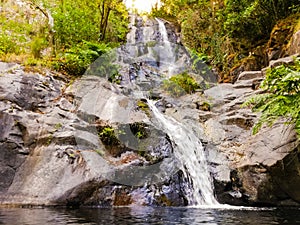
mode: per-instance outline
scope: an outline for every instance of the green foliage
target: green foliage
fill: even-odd
[[[20,47],[18,46],[10,35],[0,34],[0,56],[1,54],[14,53],[19,53],[20,51]]]
[[[239,38],[245,38],[252,42],[262,39],[268,38],[271,31],[276,22],[281,19],[285,18],[293,12],[292,8],[296,7],[299,8],[299,1],[297,0],[254,0],[243,0],[239,1],[231,0],[225,0],[224,21],[224,29],[227,34],[232,37]]]
[[[210,111],[211,109],[211,104],[207,102],[203,102],[199,105],[199,109],[205,111]]]
[[[71,48],[64,53],[59,58],[57,61],[55,61],[53,65],[55,69],[67,72],[68,74],[76,76],[84,74],[84,73],[90,64],[99,57],[110,50],[110,48],[107,44],[101,43],[95,43],[84,41],[76,46]]]
[[[99,137],[103,143],[104,144],[110,146],[114,145],[118,145],[119,143],[119,141],[117,137],[113,128],[111,127],[105,127],[101,129],[98,134]]]
[[[254,134],[258,132],[262,125],[266,123],[267,125],[271,126],[274,122],[283,117],[287,119],[287,124],[295,124],[296,130],[300,136],[300,61],[298,58],[293,65],[282,65],[278,67],[271,69],[268,71],[265,79],[261,85],[261,87],[266,93],[259,95],[257,95],[248,100],[244,105],[245,106],[251,105],[254,111],[263,112],[259,120],[252,130]]]
[[[83,0],[30,0],[22,2],[23,6],[14,1],[2,1],[0,4],[1,9],[0,20],[0,53],[5,59],[5,54],[24,55],[20,60],[28,65],[36,65],[36,59],[44,58],[45,62],[49,62],[53,60],[52,64],[55,69],[62,70],[72,75],[81,75],[92,62],[112,47],[116,47],[125,40],[128,29],[128,13],[125,6],[121,0],[110,0],[112,1],[100,0],[91,1]],[[46,64],[51,66],[51,63]]]
[[[122,4],[117,4],[114,11],[112,11],[109,18],[106,36],[106,40],[111,41],[109,42],[114,42],[118,43],[123,42],[126,40],[127,33],[129,32],[128,25],[128,13],[126,7]]]
[[[119,70],[120,66],[116,63],[115,64],[117,55],[116,49],[115,49],[111,51],[107,51],[107,53],[102,55],[92,64],[90,66],[86,72],[85,74],[88,75],[92,75],[97,76],[104,77],[109,81],[112,83],[120,84],[121,82],[121,75],[119,74]]]
[[[56,125],[55,123],[55,128],[54,126],[55,130],[60,130],[58,129],[62,128],[62,124],[61,123],[57,123]]]
[[[265,44],[268,40],[272,29],[278,21],[300,11],[300,4],[299,0],[242,0],[240,1],[234,0],[161,0],[164,4],[162,8],[154,10],[153,15],[176,21],[180,26],[184,44],[188,47],[205,56],[209,56],[208,60],[205,61],[219,70],[222,75],[229,73],[230,69],[237,65],[238,61],[246,57],[259,45]]]
[[[130,124],[130,129],[133,135],[138,139],[144,139],[148,137],[149,136],[147,128],[147,125],[145,123],[135,122],[137,123]]]
[[[30,23],[25,20],[23,14],[25,13],[21,8],[18,14],[11,10],[16,8],[15,4],[9,1],[0,4],[1,9],[0,18],[0,55],[11,53],[18,54],[25,52],[28,44],[28,40],[26,37],[30,37],[36,32],[35,28],[38,22],[34,20]]]
[[[56,32],[56,44],[60,49],[65,49],[59,57],[58,62],[55,62],[55,67],[72,75],[82,75],[91,63],[99,57],[110,50],[110,46],[116,46],[112,42],[120,43],[125,40],[128,29],[128,15],[122,2],[114,0],[109,2],[104,0],[89,1],[69,0],[65,0],[64,3],[53,9],[53,15],[55,24],[54,28]],[[121,83],[117,73],[111,73],[109,79],[115,83]],[[107,74],[106,71],[93,71],[96,75]],[[97,70],[106,69],[107,65],[98,66]],[[102,21],[104,20],[103,16],[107,16],[106,21]],[[101,39],[103,42],[97,42]]]
[[[186,94],[190,94],[195,92],[195,90],[200,88],[198,84],[193,77],[186,73],[182,73],[171,77],[170,79],[164,80],[163,87],[168,93],[174,97],[178,97],[182,96]]]
[[[128,14],[123,3],[115,0],[111,1],[99,0],[91,1],[83,0],[64,0],[52,9],[54,21],[54,29],[56,32],[55,36],[57,44],[60,48],[69,48],[79,43],[83,40],[87,40],[93,42],[100,40],[104,40],[106,42],[121,42],[125,40],[128,29],[127,27],[128,23]],[[103,21],[103,17],[107,16],[107,21]],[[100,34],[104,32],[106,34]]]
[[[62,3],[57,5],[57,7],[52,9],[53,16],[54,20],[54,30],[56,31],[55,35],[56,45],[60,48],[69,48],[79,43],[83,40],[97,41],[99,35],[98,34],[97,23],[94,12],[92,14],[92,7],[97,7],[92,4],[85,4],[84,2],[76,1],[69,1],[67,0]]]
[[[46,48],[48,44],[45,38],[41,37],[34,37],[32,41],[30,46],[31,48],[31,52],[35,59],[36,58],[41,58],[41,51]]]

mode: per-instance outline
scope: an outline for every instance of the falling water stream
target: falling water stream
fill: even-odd
[[[136,82],[138,89],[131,94],[138,98],[142,98],[146,99],[150,109],[153,113],[154,118],[154,122],[157,128],[167,133],[174,145],[174,156],[179,162],[179,169],[183,172],[185,179],[189,182],[192,188],[186,191],[186,196],[189,205],[198,206],[216,206],[218,203],[214,196],[212,179],[208,170],[208,166],[202,143],[194,132],[183,124],[177,121],[173,118],[165,115],[159,111],[155,104],[155,101],[149,100]],[[149,58],[155,60],[155,55],[161,55],[159,59],[161,63],[160,66],[164,65],[164,67],[160,69],[160,73],[164,73],[167,78],[173,75],[176,62],[175,47],[169,40],[168,33],[165,24],[162,20],[156,18],[155,20],[158,24],[159,40],[159,48],[151,48],[147,47],[145,54]],[[150,27],[139,27],[138,29],[132,25],[132,29],[128,36],[128,43],[133,44],[137,41],[146,43],[151,41],[151,37],[155,31]],[[131,51],[133,59],[135,56],[136,52],[142,52],[138,47],[135,51]]]
[[[175,58],[174,47],[172,47],[171,43],[169,40],[167,30],[163,21],[157,18],[156,17],[156,22],[157,20],[159,26],[159,30],[163,44],[165,54],[163,54],[167,57],[163,59],[168,62],[168,66],[167,75],[170,77],[174,71],[175,61],[176,60]]]
[[[174,153],[176,158],[180,161],[181,165],[180,168],[184,173],[185,177],[189,177],[191,180],[193,188],[192,192],[186,196],[190,205],[196,206],[201,205],[213,206],[218,205],[218,203],[214,196],[212,182],[208,169],[207,163],[202,144],[198,137],[189,129],[185,126],[174,119],[166,116],[160,112],[156,106],[154,101],[148,100],[148,104],[158,122],[157,125],[162,130],[168,134],[175,145]]]
[[[213,186],[208,167],[205,152],[199,137],[186,125],[163,113],[157,108],[156,103],[151,96],[153,92],[157,92],[161,103],[165,97],[173,99],[172,101],[178,101],[177,97],[165,93],[164,82],[174,75],[184,72],[193,73],[195,77],[201,78],[202,74],[190,70],[191,66],[190,57],[185,47],[168,38],[174,36],[171,30],[166,28],[165,23],[161,20],[156,18],[151,20],[145,21],[140,17],[133,16],[131,22],[131,29],[127,36],[127,44],[117,50],[114,63],[119,69],[121,76],[119,83],[121,88],[120,92],[125,95],[134,102],[141,101],[146,101],[152,113],[148,117],[151,124],[158,130],[162,131],[170,139],[173,149],[173,155],[171,160],[176,159],[174,162],[174,169],[170,168],[172,164],[167,162],[166,157],[161,165],[158,164],[153,166],[159,167],[163,174],[168,174],[164,177],[161,177],[160,181],[168,179],[178,171],[182,171],[184,181],[180,190],[190,206],[216,206],[218,203],[214,196]],[[106,67],[104,58],[100,58],[95,68]],[[113,113],[115,109],[111,109],[111,116],[124,116],[117,112]],[[140,170],[136,167],[135,174],[138,178],[141,176]],[[129,140],[127,135],[121,141],[125,143]],[[148,180],[144,180],[139,182],[147,185]],[[133,150],[139,148],[129,147]],[[169,171],[175,172],[169,175]],[[159,175],[155,173],[153,177]],[[128,179],[129,175],[124,177]],[[105,76],[110,76],[105,73]],[[134,108],[129,110],[134,111]]]

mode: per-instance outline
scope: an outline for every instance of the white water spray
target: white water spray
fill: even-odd
[[[168,64],[167,67],[167,73],[170,78],[173,75],[175,62],[176,61],[176,57],[174,52],[174,48],[172,46],[170,41],[169,40],[167,30],[165,25],[163,21],[159,19],[155,18],[158,23],[159,27],[159,31],[161,35],[163,47],[163,50],[161,56],[164,62]]]
[[[190,130],[178,122],[174,119],[166,116],[159,111],[155,105],[154,101],[148,100],[148,104],[158,122],[156,125],[162,130],[168,134],[175,145],[174,150],[175,157],[178,159],[181,164],[180,168],[183,172],[186,177],[190,177],[192,182],[193,189],[190,194],[189,192],[187,197],[190,205],[198,206],[200,205],[213,206],[220,205],[214,197],[212,181],[208,169],[208,167],[202,144],[198,137]]]

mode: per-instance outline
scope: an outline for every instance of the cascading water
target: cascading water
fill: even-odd
[[[183,124],[170,117],[165,115],[156,107],[155,102],[149,99],[153,92],[163,93],[163,87],[164,81],[174,74],[178,74],[184,71],[190,71],[186,68],[191,68],[191,62],[185,48],[169,41],[167,30],[164,23],[158,19],[149,21],[147,26],[144,25],[144,21],[140,18],[133,16],[131,27],[131,31],[127,35],[127,44],[117,50],[116,59],[112,62],[118,66],[121,77],[119,81],[122,93],[134,101],[146,100],[150,110],[152,111],[152,117],[148,115],[150,121],[157,129],[162,131],[169,137],[173,147],[174,156],[178,162],[177,171],[182,171],[184,180],[187,184],[183,191],[189,205],[199,205],[214,206],[219,204],[214,197],[212,181],[208,168],[205,155],[201,141],[193,131]],[[106,59],[100,59],[95,69],[103,68],[107,67]],[[115,79],[115,74],[109,75],[105,71],[105,76],[110,79]],[[161,167],[161,171],[168,167]],[[107,72],[115,71],[113,69]],[[189,72],[195,73],[193,70]]]
[[[170,138],[175,144],[174,154],[181,164],[180,168],[184,173],[185,177],[191,178],[192,185],[194,190],[186,196],[190,205],[218,205],[218,203],[214,196],[212,183],[208,169],[208,167],[202,144],[198,137],[190,130],[182,124],[172,118],[168,117],[164,115],[158,110],[153,101],[147,100],[148,104],[154,115],[158,123],[156,125],[162,130],[168,134]]]
[[[174,153],[180,164],[179,169],[183,172],[185,177],[192,183],[193,190],[187,190],[186,192],[189,205],[217,205],[218,203],[214,196],[212,181],[209,174],[208,167],[202,144],[198,137],[190,130],[182,124],[176,121],[175,119],[168,117],[161,113],[155,105],[153,101],[147,100],[149,107],[153,113],[156,121],[156,125],[161,130],[168,134],[168,135],[174,144]],[[163,21],[156,18],[163,47],[163,54],[164,61],[167,65],[167,77],[171,76],[174,69],[175,61],[174,47],[169,40],[167,30]],[[150,41],[150,35],[144,35],[152,33],[148,26],[148,28],[143,28],[144,41]],[[152,53],[148,47],[148,52]]]
[[[167,72],[169,77],[173,75],[174,67],[176,58],[175,60],[175,56],[174,49],[172,46],[170,41],[169,40],[167,30],[165,26],[164,22],[157,18],[156,17],[156,21],[158,22],[159,27],[159,31],[162,37],[161,37],[164,49],[164,59],[168,64],[168,70]]]

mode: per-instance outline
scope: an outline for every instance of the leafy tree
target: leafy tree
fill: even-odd
[[[243,0],[239,1],[231,0],[225,0],[225,9],[223,13],[225,18],[224,25],[224,31],[232,37],[241,38],[245,38],[253,42],[262,39],[268,38],[271,31],[276,22],[281,19],[285,18],[292,13],[293,8],[297,6],[297,4],[299,8],[299,1],[295,0]]]
[[[64,0],[60,5],[53,9],[53,15],[55,23],[56,37],[62,47],[69,47],[75,44],[79,43],[83,40],[90,41],[107,41],[105,42],[115,41],[119,42],[124,40],[126,36],[124,33],[127,32],[128,14],[122,1],[118,0],[109,1],[107,0],[84,1],[78,0]],[[115,29],[109,29],[109,37],[116,37],[120,38],[112,40],[106,37],[108,28],[114,26]]]

